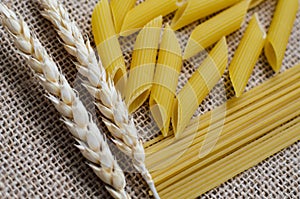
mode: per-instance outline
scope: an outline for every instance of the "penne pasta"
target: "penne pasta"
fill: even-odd
[[[151,93],[149,102],[150,106],[150,110],[154,119],[161,130],[162,133],[165,137],[168,133],[173,102],[174,100],[179,75],[181,70],[182,62],[181,49],[175,34],[173,30],[167,25],[164,31],[161,42],[158,57],[156,68],[155,72],[153,85],[151,89]]]
[[[266,0],[251,0],[249,7],[249,9],[251,9],[257,6]]]
[[[285,52],[288,42],[290,34],[292,30],[298,9],[299,4],[298,0],[279,0],[277,4],[273,19],[269,29],[265,46],[264,51],[269,63],[272,67],[275,72],[279,72],[284,56]]]
[[[177,30],[197,20],[207,16],[221,10],[230,6],[242,0],[216,0],[212,1],[202,0],[190,0],[186,2],[186,3],[179,7],[172,21],[171,26],[174,30]]]
[[[177,0],[148,0],[140,4],[128,12],[124,20],[121,30],[120,35],[122,36],[126,36],[133,33],[137,31],[141,28],[147,23],[153,19],[161,15],[164,16],[176,10],[177,8]]]
[[[176,138],[178,138],[182,132],[188,124],[194,113],[203,100],[219,80],[224,72],[227,65],[228,54],[228,50],[225,37],[223,37],[216,45],[203,62],[188,81],[188,82],[182,89],[177,96],[174,103],[174,108],[172,120],[173,127]]]
[[[144,27],[140,32],[137,37],[132,57],[128,82],[126,89],[125,100],[128,107],[130,113],[134,111],[138,108],[145,102],[149,95],[152,85],[155,67],[156,59],[161,30],[162,22],[162,16],[159,16],[148,23]]]
[[[119,91],[124,95],[124,88],[127,80],[125,63],[119,42],[116,34],[114,29],[114,25],[108,2],[108,0],[101,0],[96,5],[92,14],[92,29],[98,53],[101,59],[103,65],[108,73],[114,81]]]
[[[248,80],[259,57],[264,46],[266,35],[265,31],[264,31],[262,26],[259,21],[257,13],[255,13],[250,22],[242,39],[241,40],[229,67],[229,73],[235,92],[236,96],[239,97],[243,92],[247,84]]]
[[[219,40],[224,36],[228,35],[233,32],[240,28],[247,12],[249,4],[249,0],[243,0],[243,1],[231,7],[212,18],[206,21],[195,28],[192,33],[188,41],[184,54],[184,59],[187,59],[195,55],[209,46],[213,44]]]
[[[134,6],[136,2],[136,0],[111,0],[110,2],[110,6],[114,22],[115,29],[116,33],[119,33],[121,29],[121,27],[123,23],[123,21],[126,15]]]

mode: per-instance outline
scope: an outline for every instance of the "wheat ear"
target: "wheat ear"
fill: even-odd
[[[75,22],[70,20],[68,13],[61,3],[56,0],[40,0],[44,9],[41,14],[50,21],[55,27],[61,39],[63,40],[65,49],[72,55],[77,58],[78,63],[76,63],[79,72],[89,80],[89,81],[84,84],[88,90],[96,99],[96,104],[101,113],[104,115],[104,122],[114,138],[113,140],[118,147],[125,153],[132,157],[133,163],[135,167],[141,174],[149,186],[155,198],[159,198],[158,194],[151,176],[145,165],[145,154],[141,139],[138,137],[137,130],[134,124],[133,119],[129,116],[127,107],[109,77],[106,77],[106,73],[104,68],[101,63],[97,60],[96,55],[91,46],[89,41],[85,42],[81,33]]]
[[[100,179],[106,183],[106,187],[113,197],[118,199],[131,198],[124,190],[126,184],[123,172],[111,152],[105,138],[100,132],[96,124],[93,122],[91,117],[74,91],[69,84],[66,79],[60,72],[54,61],[51,58],[41,44],[35,37],[31,35],[28,26],[21,18],[19,19],[14,12],[9,9],[4,4],[0,3],[0,12],[2,15],[2,23],[4,27],[6,27],[14,38],[15,44],[23,56],[27,58],[29,65],[34,72],[39,81],[49,93],[48,97],[62,115],[65,123],[79,144],[75,145],[80,149],[81,153],[90,161],[89,165]]]

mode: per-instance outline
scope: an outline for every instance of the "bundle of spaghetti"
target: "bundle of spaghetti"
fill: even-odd
[[[286,72],[270,80],[266,83],[241,96],[241,98],[235,98],[226,103],[229,107],[227,117],[220,138],[215,137],[218,141],[214,148],[205,156],[199,156],[199,150],[204,148],[203,143],[209,128],[209,117],[204,117],[204,125],[197,122],[201,117],[194,120],[185,132],[186,136],[181,139],[175,141],[169,138],[160,142],[156,145],[163,143],[164,147],[160,147],[155,149],[155,144],[147,149],[147,165],[152,171],[153,176],[160,194],[164,195],[173,192],[178,194],[177,183],[179,188],[185,190],[185,183],[192,179],[189,177],[198,171],[211,165],[215,164],[230,153],[240,148],[253,141],[284,123],[300,115],[299,108],[300,87],[299,78],[300,65],[294,67]],[[196,131],[194,125],[200,126]],[[198,195],[204,192],[197,192]],[[230,177],[235,176],[232,173]]]
[[[267,58],[269,63],[272,67],[275,72],[278,72],[282,63],[289,38],[290,34],[291,33],[298,9],[299,5],[299,0],[278,0],[278,1],[272,22],[269,29],[267,38],[265,46],[265,54]]]
[[[121,36],[127,36],[139,30],[140,29],[150,21],[159,16],[164,16],[176,10],[178,6],[177,5],[177,0],[146,0],[140,4],[129,11],[124,19],[120,33]]]
[[[129,11],[133,8],[136,2],[136,0],[111,0],[110,2],[110,6],[114,22],[115,29],[116,33],[119,33],[125,17],[128,12]]]
[[[192,32],[185,49],[184,55],[184,59],[187,59],[195,55],[209,46],[213,44],[219,40],[224,36],[226,36],[240,28],[243,22],[247,12],[249,6],[250,0],[243,0],[243,1],[229,8],[201,24],[196,27]],[[209,35],[208,31],[209,29]]]
[[[105,69],[114,81],[115,85],[122,94],[123,96],[126,82],[127,79],[126,70],[124,59],[118,39],[116,34],[113,20],[109,5],[108,0],[100,0],[97,4],[93,10],[91,24],[92,22],[92,30],[97,49],[99,55],[102,63]]]
[[[172,123],[174,131],[175,136],[179,137],[187,125],[198,107],[214,86],[215,86],[222,76],[224,72],[227,65],[228,55],[228,49],[225,37],[223,37],[216,45],[194,73],[185,85],[180,91],[176,97],[174,103],[172,119]]]
[[[243,93],[255,65],[264,46],[265,42],[266,34],[262,26],[259,21],[257,13],[255,13],[250,21],[248,26],[243,36],[231,62],[229,68],[229,73],[231,81],[235,91],[236,96],[239,97]]]
[[[234,98],[230,99],[227,103],[211,111],[192,119],[188,126],[183,133],[182,140],[186,137],[193,136],[195,132],[195,127],[200,128],[197,130],[201,130],[209,127],[212,122],[218,123],[219,121],[224,120],[224,117],[220,114],[213,118],[211,117],[215,112],[217,113],[224,108],[223,106],[227,107],[226,112],[226,121],[230,122],[247,113],[252,110],[249,106],[251,103],[254,107],[254,102],[257,107],[264,105],[266,102],[270,102],[266,98],[270,95],[276,92],[279,92],[283,89],[289,84],[296,83],[300,77],[300,66],[297,65],[287,71],[276,76],[268,80],[262,85],[255,87],[248,92],[244,93],[240,98]],[[159,136],[149,141],[144,144],[147,154],[150,154],[155,152],[161,150],[169,145],[174,142],[175,138],[171,134],[167,137]],[[286,77],[287,80],[283,81]],[[155,144],[159,142],[159,144]]]
[[[78,144],[76,146],[87,160],[89,160],[88,164],[93,170],[96,175],[105,183],[105,187],[113,197],[117,199],[130,198],[129,194],[126,193],[125,188],[126,185],[124,173],[118,164],[110,149],[105,137],[94,122],[90,114],[84,106],[79,97],[69,84],[64,75],[60,72],[58,67],[51,57],[48,54],[36,36],[32,35],[26,22],[21,18],[19,19],[16,14],[5,5],[0,3],[0,18],[3,25],[14,38],[14,42],[20,53],[27,61],[35,76],[39,82],[46,90],[48,99],[52,102],[58,112],[62,115],[62,119],[74,137]]]
[[[194,198],[217,186],[236,175],[252,167],[272,155],[300,140],[299,128],[300,130],[300,117],[297,117],[290,122],[279,127],[269,132],[264,136],[229,154],[224,158],[204,168],[193,173],[180,185],[174,185],[177,187],[170,186],[170,188],[163,192],[161,192],[161,198],[179,198]]]
[[[242,0],[217,0],[213,1],[201,0],[190,0],[178,8],[172,21],[171,25],[172,29],[177,30],[197,20],[207,16],[221,10],[230,6]]]
[[[222,154],[238,144],[238,140],[244,138],[241,142],[245,142],[249,139],[261,134],[260,128],[263,128],[264,131],[269,128],[274,127],[275,124],[279,125],[290,119],[294,113],[294,110],[290,108],[295,106],[289,102],[290,107],[286,107],[282,101],[282,99],[287,100],[291,97],[291,99],[299,98],[299,89],[278,99],[273,103],[276,105],[281,106],[277,112],[270,108],[273,104],[262,107],[258,110],[264,112],[258,116],[247,114],[232,122],[228,123],[225,122],[222,133],[220,137],[214,136],[213,138],[217,139],[218,143],[210,150],[209,157],[198,153],[203,153],[209,143],[203,143],[210,132],[206,129],[199,132],[199,135],[195,136],[193,140],[189,140],[189,143],[175,143],[159,152],[152,155],[158,155],[159,158],[153,158],[152,162],[149,163],[147,158],[147,166],[153,170],[152,175],[157,183],[163,181],[163,179],[177,172],[184,171],[181,175],[186,172],[189,171],[192,164],[197,164],[197,166],[205,162],[218,150],[222,148]],[[231,143],[230,147],[226,147],[229,141]],[[296,100],[291,101],[299,105]],[[188,147],[185,152],[183,146]],[[161,169],[161,165],[164,165],[164,169]],[[171,163],[173,163],[170,169],[169,167]],[[275,118],[279,121],[274,122]],[[273,114],[271,118],[269,114]],[[202,160],[202,156],[206,158]]]
[[[159,16],[148,23],[144,27],[139,33],[136,39],[132,56],[132,61],[130,67],[128,82],[126,88],[125,99],[128,109],[130,113],[136,110],[145,102],[149,95],[152,86],[155,69],[157,52],[160,39],[161,30],[162,26],[162,16]]]
[[[160,45],[157,63],[155,72],[153,85],[151,89],[151,93],[149,101],[150,109],[153,117],[161,131],[165,137],[169,131],[170,118],[171,116],[175,94],[182,63],[181,49],[179,43],[177,39],[174,31],[167,24],[164,31]]]

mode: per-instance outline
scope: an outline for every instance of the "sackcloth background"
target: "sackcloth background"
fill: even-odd
[[[35,79],[24,58],[19,55],[14,46],[11,38],[0,24],[0,198],[111,198],[103,184],[94,174],[77,148],[74,147],[75,142],[60,118],[60,116],[50,102],[45,97],[45,92]],[[256,166],[242,173],[201,196],[201,198],[300,198],[300,141],[274,155]],[[5,2],[15,11],[21,14],[53,58],[59,65],[69,81],[80,93],[82,98],[92,112],[96,112],[92,104],[92,99],[80,85],[80,79],[73,64],[74,60],[64,49],[50,23],[41,16],[37,0],[10,0]],[[276,4],[276,0],[267,0],[248,12],[246,20],[242,28],[227,37],[231,59],[249,20],[253,13],[257,12],[262,23],[267,31],[270,24]],[[80,0],[62,1],[71,14],[71,18],[75,20],[86,37],[93,41],[90,22],[92,10],[97,1]],[[198,109],[197,114],[201,114],[223,103],[235,95],[226,70],[221,80]],[[111,145],[119,160],[126,174],[127,185],[126,190],[135,198],[151,198],[148,194],[149,190],[139,174],[135,173],[126,159]],[[283,63],[282,72],[300,62],[300,12],[298,12]],[[146,141],[159,134],[149,114],[149,108],[146,102],[133,116],[141,136]],[[263,54],[259,59],[247,86],[246,91],[258,85],[274,75]],[[199,64],[197,58],[185,62],[180,76],[178,89],[181,88]],[[127,65],[129,66],[134,40],[134,36],[127,38],[120,38]],[[200,20],[176,32],[181,44],[185,46],[188,37],[195,26],[204,20]],[[99,121],[99,126],[105,131],[99,115],[93,114]],[[166,23],[171,20],[173,13],[164,18]]]

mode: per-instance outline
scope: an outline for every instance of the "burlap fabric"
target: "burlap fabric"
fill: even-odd
[[[60,116],[50,102],[44,96],[44,91],[34,78],[25,61],[18,53],[12,43],[12,39],[0,25],[0,137],[0,198],[110,198],[103,184],[86,164],[85,160],[74,146],[75,142],[65,126],[60,120]],[[300,198],[300,141],[253,167],[200,197],[206,198]],[[82,98],[90,105],[92,100],[80,86],[80,79],[73,63],[74,59],[66,53],[50,23],[43,19],[39,12],[39,6],[36,0],[26,0],[20,1],[12,0],[7,2],[12,9],[20,13],[45,46],[54,59],[58,63],[70,82],[82,93]],[[83,0],[75,1],[64,1],[63,2],[86,36],[92,40],[90,18],[96,0],[90,1]],[[199,108],[197,114],[201,114],[222,103],[234,95],[227,71],[222,79]],[[126,172],[127,190],[134,198],[149,198],[148,189],[140,175],[132,171],[129,163],[124,160],[116,148],[112,148],[120,158],[120,163]],[[300,61],[300,11],[296,20],[283,63],[282,72]],[[147,103],[134,114],[136,124],[141,135],[146,141],[157,135],[157,130],[150,116]],[[247,86],[247,91],[274,75],[263,54],[257,64]],[[268,29],[276,4],[276,0],[267,0],[247,14],[247,23],[254,12],[258,12],[263,25]],[[199,60],[195,59],[185,63],[180,76],[179,90],[198,65]],[[231,58],[245,29],[246,22],[240,30],[227,37]],[[130,63],[132,46],[135,38],[120,38],[127,65]],[[191,31],[201,20],[176,33],[183,47]],[[166,17],[164,21],[169,21],[172,15]]]

